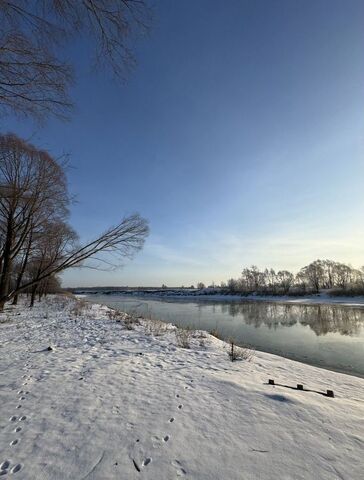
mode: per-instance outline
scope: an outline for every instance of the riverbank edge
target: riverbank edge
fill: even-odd
[[[112,292],[96,291],[98,292],[76,293],[74,295],[79,298],[86,297],[91,297],[94,295],[122,296],[151,299],[198,301],[215,301],[222,302],[226,301],[247,302],[267,302],[294,305],[334,305],[351,307],[364,308],[364,296],[350,297],[332,297],[326,294],[321,294],[306,296],[270,296],[250,295],[246,296],[240,295],[206,294],[158,294],[139,292]]]

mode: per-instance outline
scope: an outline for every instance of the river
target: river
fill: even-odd
[[[223,339],[234,339],[238,345],[248,345],[258,350],[275,354],[309,364],[357,376],[364,377],[364,308],[348,306],[324,304],[304,305],[255,301],[218,301],[191,299],[150,298],[118,294],[91,294],[86,299],[96,303],[101,303],[126,312],[162,320],[183,327],[190,327],[209,331],[216,330]]]

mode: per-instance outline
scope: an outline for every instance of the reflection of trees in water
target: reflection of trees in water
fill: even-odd
[[[235,317],[239,315],[243,316],[245,323],[257,327],[262,325],[275,329],[281,326],[289,327],[299,323],[304,326],[308,326],[318,335],[324,335],[328,333],[339,333],[343,335],[355,335],[359,333],[361,326],[364,322],[364,310],[347,307],[341,307],[330,305],[296,305],[272,303],[258,303],[250,302],[248,303],[234,303],[220,304],[221,312],[230,316]]]

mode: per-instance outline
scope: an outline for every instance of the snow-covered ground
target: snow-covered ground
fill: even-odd
[[[25,480],[82,480],[135,479],[168,480],[180,478],[199,480],[335,479],[348,480],[362,479],[364,463],[364,379],[315,368],[276,356],[259,352],[250,360],[230,362],[226,344],[205,333],[194,333],[188,349],[177,346],[174,327],[141,320],[140,324],[130,323],[126,315],[115,316],[107,307],[95,305],[78,306],[74,299],[52,297],[30,310],[22,306],[6,311],[0,318],[0,476]],[[294,385],[301,383],[308,388],[319,391],[334,390],[336,398],[329,398],[316,393],[266,385],[269,377],[282,384]]]

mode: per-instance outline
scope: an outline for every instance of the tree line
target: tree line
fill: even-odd
[[[287,270],[275,270],[271,268],[260,269],[254,265],[248,268],[244,268],[239,279],[230,278],[226,283],[222,282],[221,287],[228,292],[233,294],[237,293],[245,295],[256,293],[256,294],[273,295],[296,295],[315,294],[324,289],[329,291],[332,295],[347,295],[364,294],[364,267],[357,269],[344,263],[326,259],[327,260],[318,259],[303,267],[295,274]]]
[[[69,208],[72,199],[68,191],[65,167],[47,152],[39,149],[13,134],[0,135],[0,311],[6,302],[12,300],[16,304],[18,295],[21,291],[31,291],[31,306],[37,291],[43,292],[49,283],[54,284],[57,275],[66,269],[78,266],[87,266],[98,269],[102,264],[109,268],[122,263],[123,259],[132,255],[141,248],[148,233],[147,221],[137,214],[125,217],[115,226],[111,227],[91,241],[80,244],[76,231],[69,224]],[[86,262],[93,258],[93,264]]]

